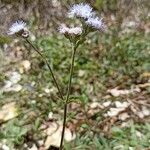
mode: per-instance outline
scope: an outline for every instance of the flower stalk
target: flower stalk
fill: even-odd
[[[9,29],[8,34],[11,35],[16,35],[17,37],[21,37],[25,39],[25,40],[33,49],[35,51],[39,54],[45,63],[48,67],[50,73],[52,77],[54,83],[58,91],[59,96],[62,100],[64,102],[64,106],[63,111],[64,109],[63,120],[63,125],[61,137],[60,145],[59,150],[63,150],[63,146],[65,131],[67,116],[67,110],[71,91],[73,74],[75,58],[76,51],[79,45],[83,44],[86,40],[87,35],[91,32],[98,31],[102,32],[106,30],[106,27],[104,23],[102,18],[96,16],[96,13],[94,12],[92,7],[88,4],[84,3],[79,3],[81,4],[76,4],[72,6],[69,10],[68,14],[70,18],[74,18],[80,20],[81,24],[79,26],[73,27],[68,27],[67,25],[63,24],[61,24],[58,30],[61,34],[62,34],[69,40],[72,45],[72,53],[70,70],[69,79],[67,87],[67,91],[66,98],[64,98],[60,88],[57,81],[55,77],[52,69],[48,61],[45,57],[38,49],[28,38],[29,37],[29,33],[26,27],[26,23],[23,21],[17,21],[14,23],[12,25]]]
[[[72,46],[72,51],[71,64],[70,71],[69,80],[67,94],[66,99],[64,103],[64,115],[63,126],[61,138],[60,146],[59,150],[63,150],[63,145],[65,130],[67,115],[67,111],[68,101],[70,97],[71,88],[72,84],[72,80],[74,67],[75,55],[77,47],[74,43]]]
[[[32,43],[28,38],[24,38],[25,40],[33,49],[35,51],[39,54],[45,63],[47,65],[52,77],[54,83],[58,91],[59,95],[62,100],[64,99],[63,96],[63,95],[58,84],[52,69],[49,63],[45,57],[43,55]]]

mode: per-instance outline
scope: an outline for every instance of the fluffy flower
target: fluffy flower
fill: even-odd
[[[66,25],[62,24],[59,28],[59,32],[63,34],[70,34],[74,35],[72,34],[76,35],[80,35],[82,33],[82,29],[79,27],[68,28]]]
[[[16,22],[12,24],[10,28],[9,27],[8,35],[12,35],[18,33],[23,30],[25,30],[26,27],[26,23],[23,21],[16,21]]]
[[[70,28],[68,32],[70,34],[80,35],[82,33],[82,29],[79,27],[73,27],[75,28]]]
[[[101,18],[95,17],[97,18],[89,18],[86,22],[87,25],[92,27],[93,28],[97,29],[98,30],[104,31],[106,28],[106,27]]]
[[[69,29],[65,24],[64,24],[60,25],[60,27],[58,29],[58,30],[61,34],[65,34],[68,33]]]
[[[90,5],[88,4],[80,3],[82,4],[76,4],[71,7],[68,14],[70,18],[71,17],[80,17],[86,19],[95,15],[94,11],[93,13],[92,10],[92,9]]]

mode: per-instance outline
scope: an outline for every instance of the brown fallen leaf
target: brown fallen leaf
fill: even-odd
[[[62,130],[63,127],[61,123],[52,122],[49,126],[45,131],[47,133],[47,137],[44,145],[46,150],[47,149],[51,146],[58,147],[60,146],[60,145]],[[70,129],[66,128],[65,131],[65,133],[64,138],[66,142],[69,142],[75,139],[76,136],[74,132],[73,134]]]
[[[118,96],[131,94],[136,92],[140,92],[141,91],[137,86],[136,88],[128,90],[124,89],[126,90],[119,90],[116,88],[108,90],[106,91],[109,93],[113,96],[118,97]]]
[[[138,87],[143,88],[149,87],[150,85],[150,83],[145,83],[143,84],[139,84]]]
[[[21,72],[28,71],[31,69],[31,62],[27,60],[23,60],[20,65],[20,70]]]
[[[0,123],[7,121],[18,116],[19,115],[18,110],[18,109],[15,102],[13,102],[3,105],[0,111]]]
[[[125,113],[122,113],[118,116],[119,120],[124,121],[129,118],[131,117],[127,114],[129,113],[123,112]]]
[[[150,72],[146,72],[142,74],[141,77],[150,77]]]

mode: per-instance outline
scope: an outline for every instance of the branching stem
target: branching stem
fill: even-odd
[[[63,144],[65,132],[66,121],[67,115],[67,110],[68,102],[70,95],[71,87],[72,83],[72,79],[74,66],[75,54],[77,47],[75,44],[73,44],[72,49],[73,49],[72,53],[71,64],[70,73],[68,87],[66,99],[64,103],[64,115],[63,126],[61,138],[61,141],[59,150],[63,150]]]
[[[62,100],[64,100],[63,95],[60,89],[56,79],[53,72],[51,67],[49,63],[45,57],[43,55],[37,48],[38,47],[35,47],[29,39],[25,38],[26,41],[34,50],[35,51],[39,54],[45,63],[47,65],[52,77],[54,83],[58,91],[59,95]]]

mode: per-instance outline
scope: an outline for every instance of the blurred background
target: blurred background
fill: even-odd
[[[94,9],[98,16],[102,17],[109,30],[105,33],[94,32],[89,35],[86,42],[79,48],[76,56],[72,92],[71,98],[73,102],[69,104],[65,149],[84,150],[88,149],[99,150],[145,150],[150,148],[150,65],[150,5],[149,0],[62,0],[0,0],[0,149],[5,150],[34,150],[57,149],[61,131],[63,115],[63,106],[61,101],[57,95],[57,90],[54,86],[47,67],[41,59],[24,40],[8,36],[7,33],[9,28],[12,23],[20,19],[26,22],[31,35],[30,39],[39,49],[48,60],[52,67],[55,73],[64,95],[66,94],[67,85],[68,81],[69,65],[71,53],[71,47],[69,43],[63,36],[58,33],[58,28],[60,24],[68,22],[68,25],[79,24],[78,20],[67,21],[67,11],[73,4],[83,2],[89,3]]]

